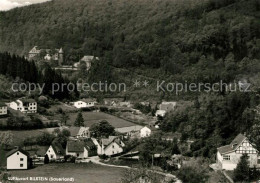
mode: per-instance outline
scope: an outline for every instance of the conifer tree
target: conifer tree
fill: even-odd
[[[74,122],[74,126],[75,126],[79,127],[84,126],[84,119],[81,112],[78,113],[75,123]]]
[[[237,166],[235,170],[234,171],[234,179],[236,182],[243,181],[247,181],[245,182],[249,181],[250,171],[249,163],[248,158],[249,158],[247,154],[243,154],[240,159],[240,161]]]

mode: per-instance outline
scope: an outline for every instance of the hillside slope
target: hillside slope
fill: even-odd
[[[108,0],[65,0],[53,0],[53,1],[21,8],[14,9],[10,11],[0,13],[0,51],[6,51],[22,55],[27,53],[35,45],[47,48],[56,48],[63,47],[66,54],[66,63],[73,63],[86,54],[91,54],[105,58],[106,62],[116,67],[123,68],[143,68],[160,69],[162,74],[173,75],[174,80],[188,80],[198,82],[215,82],[221,79],[228,82],[236,78],[240,75],[253,75],[259,71],[260,45],[260,2],[256,0],[163,0],[130,0]]]

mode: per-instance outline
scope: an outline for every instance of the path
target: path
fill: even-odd
[[[93,156],[95,157],[90,157],[91,162],[104,166],[119,168],[134,169],[139,170],[136,168],[132,168],[128,166],[124,166],[116,165],[107,164],[100,162],[100,160],[98,156]],[[154,170],[148,170],[148,171],[159,174],[165,176],[169,178],[172,178],[176,180],[176,183],[182,183],[181,180],[177,179],[178,178],[174,175],[169,173],[166,173]]]

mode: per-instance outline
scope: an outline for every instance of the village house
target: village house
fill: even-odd
[[[153,129],[151,128],[153,127],[148,127],[147,126],[143,127],[140,131],[140,136],[141,138],[148,137],[151,135]]]
[[[14,110],[18,110],[22,112],[23,113],[37,113],[37,103],[34,99],[30,99],[22,98],[23,99],[19,99],[15,101],[9,102],[11,103],[6,103],[8,107],[9,107]]]
[[[129,137],[132,137],[133,136],[143,128],[143,126],[137,125],[132,125],[134,126],[125,127],[115,128],[115,131]]]
[[[114,97],[108,98],[109,97],[103,99],[105,105],[114,106],[118,105],[119,103],[124,101],[126,99],[123,97]]]
[[[30,156],[28,152],[18,147],[16,147],[16,148],[10,151],[6,154],[7,162],[7,170],[22,170],[29,169],[30,167]]]
[[[78,109],[82,108],[86,108],[93,107],[95,106],[96,100],[94,99],[82,99],[78,101],[72,103],[74,107],[78,108]]]
[[[128,101],[124,101],[126,102],[119,102],[118,106],[123,107],[128,107],[128,108],[132,107],[132,104]]]
[[[162,102],[159,106],[159,108],[156,112],[155,115],[156,117],[160,116],[163,117],[167,114],[165,113],[172,111],[176,108],[177,102],[164,102],[166,101]]]
[[[163,110],[167,112],[168,112],[175,109],[177,104],[177,102],[162,102],[159,106],[159,110]]]
[[[64,58],[64,53],[62,48],[58,49],[41,49],[37,47],[39,46],[35,46],[29,51],[28,55],[28,59],[30,60],[34,59],[38,56],[43,56],[43,59],[47,61],[54,60],[59,62],[59,65],[62,65]]]
[[[0,102],[0,116],[3,116],[8,114],[7,107],[7,105],[5,104]]]
[[[260,157],[258,157],[258,151],[245,135],[240,134],[235,137],[235,139],[228,145],[222,146],[217,149],[217,163],[219,167],[220,168],[226,170],[234,170],[239,162],[242,155],[246,153],[249,157],[249,159],[248,159],[250,167],[260,167]]]
[[[123,141],[119,138],[121,137],[115,136],[109,136],[109,138],[105,138],[101,139],[101,146],[102,150],[101,154],[103,154],[109,156],[116,155],[122,153],[124,150],[125,145]]]
[[[58,142],[53,142],[49,147],[47,151],[46,152],[47,156],[48,155],[50,161],[53,161],[60,160],[64,159],[65,154],[65,150],[62,148],[61,144],[57,143]]]
[[[90,56],[85,56],[81,58],[79,62],[74,63],[74,65],[73,66],[77,68],[79,67],[82,62],[84,62],[86,65],[86,69],[87,71],[90,70],[91,67],[93,62],[96,60],[100,60],[99,59],[98,57]]]
[[[37,146],[35,149],[31,150],[28,151],[28,154],[29,152],[31,158],[32,158],[33,165],[40,165],[44,164],[44,160],[46,153],[49,148],[49,146]]]
[[[166,111],[164,110],[157,110],[155,114],[156,117],[161,116],[161,117],[165,117],[166,113]]]
[[[90,138],[90,134],[89,127],[76,127],[74,126],[69,128],[70,134],[71,137],[76,138]]]
[[[96,146],[97,150],[97,154],[100,155],[102,154],[102,148],[100,144],[96,138],[91,138],[93,142]]]
[[[66,151],[66,155],[70,155],[79,158],[86,158],[97,155],[97,148],[92,139],[85,139],[83,140],[68,140],[67,142]]]

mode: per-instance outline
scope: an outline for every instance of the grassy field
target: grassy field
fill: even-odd
[[[74,178],[74,182],[77,183],[118,183],[123,175],[124,169],[120,168],[116,168],[108,167],[92,164],[79,164],[66,163],[62,164],[51,164],[40,166],[36,168],[29,170],[10,171],[11,176],[24,177],[53,177],[57,178],[61,177],[70,178]],[[49,181],[40,181],[44,183]],[[29,182],[34,183],[34,180]]]
[[[33,137],[37,136],[41,134],[45,131],[49,131],[45,129],[38,129],[36,130],[27,130],[17,131],[13,130],[5,131],[0,131],[0,133],[9,132],[11,132],[13,135],[14,136],[13,141],[13,146],[18,146],[22,145],[24,139],[28,137]]]
[[[136,125],[136,124],[130,122],[119,118],[102,112],[82,112],[85,123],[85,125],[89,127],[93,124],[98,122],[102,120],[107,120],[110,124],[116,128],[121,127],[126,127]],[[73,125],[76,119],[77,115],[77,113],[71,113],[69,114],[70,120],[69,118],[68,124]]]

